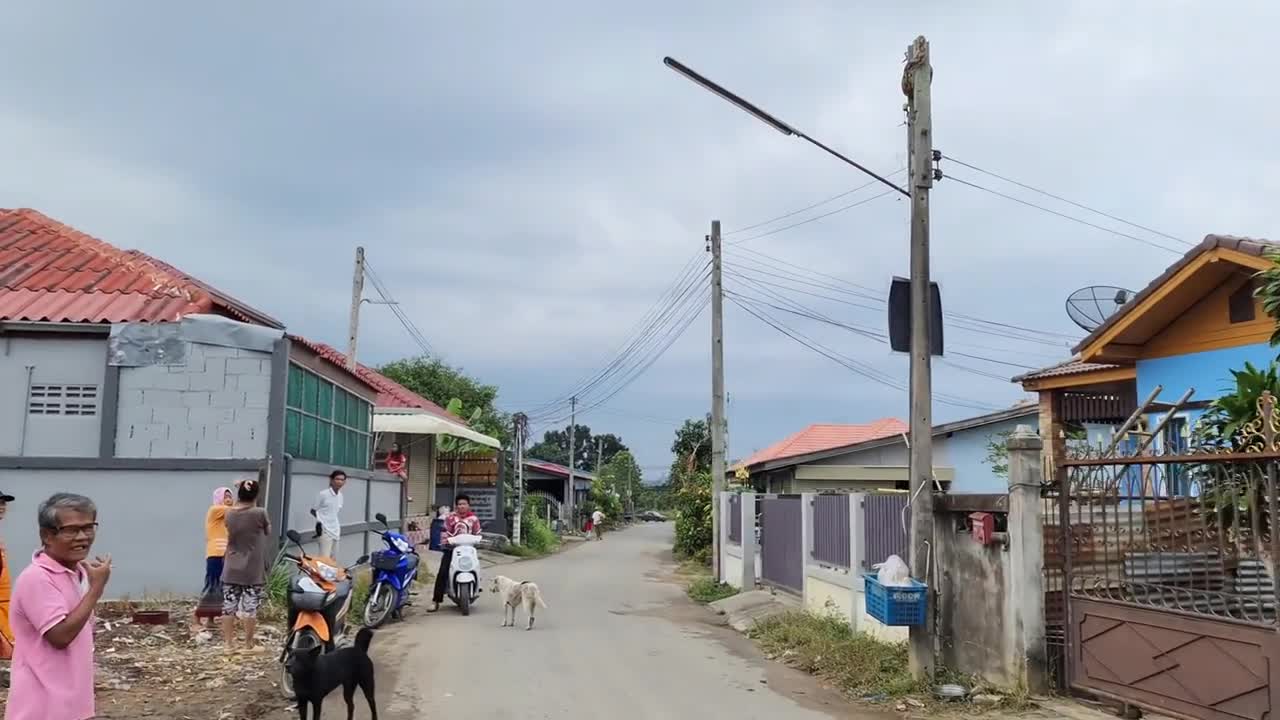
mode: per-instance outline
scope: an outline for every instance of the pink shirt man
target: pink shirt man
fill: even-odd
[[[86,720],[95,716],[93,618],[89,620],[71,643],[65,649],[57,649],[43,637],[46,632],[64,620],[77,606],[88,590],[88,579],[83,569],[71,570],[38,551],[33,557],[32,564],[22,572],[16,583],[11,603],[11,620],[16,643],[11,672],[11,687],[4,716],[5,720]]]

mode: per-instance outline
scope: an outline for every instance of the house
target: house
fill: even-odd
[[[1212,400],[1235,386],[1230,371],[1250,362],[1265,367],[1278,355],[1268,342],[1275,325],[1254,295],[1256,273],[1273,265],[1268,255],[1280,247],[1268,241],[1210,235],[1146,286],[1073,348],[1074,356],[1065,362],[1013,378],[1025,389],[1038,394],[1039,425],[1046,440],[1044,453],[1050,473],[1064,457],[1066,429],[1087,423],[1120,426],[1142,406],[1143,424],[1153,431],[1186,392],[1192,392],[1153,440],[1156,450],[1184,448],[1194,422]]]
[[[452,505],[454,489],[438,483],[439,437],[443,435],[458,437],[496,450],[501,447],[500,441],[473,430],[463,419],[364,364],[357,364],[353,371],[363,382],[377,390],[373,411],[374,451],[376,461],[382,462],[393,444],[399,444],[408,459],[405,490],[406,518],[425,519],[428,526],[432,504]],[[488,474],[490,480],[482,487],[468,487],[464,490],[472,495],[477,514],[486,526],[502,523],[498,509],[503,506],[502,489],[495,474]],[[316,354],[337,365],[348,367],[347,356],[330,345],[294,337],[294,341],[303,343]]]
[[[570,469],[566,466],[546,461],[526,457],[523,462],[524,481],[527,492],[551,498],[558,504],[564,502],[569,480]],[[588,498],[591,485],[597,477],[594,473],[575,469],[573,473],[574,481],[574,508],[581,508]]]
[[[884,419],[866,425],[813,425],[753,455],[732,468],[731,474],[742,468],[749,474],[750,482],[758,491],[774,493],[825,492],[858,492],[870,490],[908,490],[909,484],[908,425],[896,419]],[[1034,403],[1023,403],[1002,411],[935,426],[932,433],[934,438],[935,478],[953,493],[999,493],[1007,491],[1007,480],[995,472],[988,458],[992,444],[997,444],[1018,425],[1036,426],[1038,409]]]
[[[346,471],[350,480],[343,516],[343,561],[354,560],[370,542],[369,522],[376,511],[402,518],[399,479],[372,469],[373,408],[380,390],[311,348],[309,343],[286,336],[280,321],[165,263],[137,251],[124,251],[32,210],[0,210],[0,487],[19,498],[10,507],[5,539],[14,558],[30,557],[37,538],[13,518],[34,516],[38,502],[58,490],[87,494],[98,503],[101,526],[97,546],[118,558],[110,591],[119,596],[198,591],[204,544],[201,521],[213,489],[252,475],[266,479],[265,505],[278,532],[310,528],[309,505],[335,467]]]

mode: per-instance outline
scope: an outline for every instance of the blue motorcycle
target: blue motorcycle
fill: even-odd
[[[387,547],[372,554],[370,560],[373,571],[372,582],[365,610],[365,625],[376,629],[392,617],[399,617],[404,606],[408,604],[411,590],[418,574],[419,558],[413,545],[406,536],[390,529],[385,514],[379,513],[374,517],[387,528],[380,533]]]

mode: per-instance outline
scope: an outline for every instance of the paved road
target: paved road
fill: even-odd
[[[430,716],[466,720],[522,720],[597,717],[625,720],[708,718],[816,720],[824,718],[877,717],[853,712],[841,699],[806,676],[763,660],[748,640],[714,623],[706,610],[689,602],[671,576],[671,525],[654,524],[609,534],[604,541],[583,544],[552,557],[492,569],[517,579],[538,582],[550,607],[541,614],[533,632],[500,627],[502,613],[493,596],[483,595],[470,617],[462,618],[450,604],[433,616],[416,609],[405,622],[381,632],[376,640],[384,717],[407,720]]]

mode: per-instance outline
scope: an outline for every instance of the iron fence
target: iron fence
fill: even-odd
[[[732,543],[741,545],[742,540],[742,514],[741,509],[742,499],[741,495],[735,493],[728,496],[728,539]]]
[[[851,564],[850,534],[851,524],[849,496],[841,494],[821,494],[813,498],[813,543],[812,556],[814,560],[841,568],[849,568]]]
[[[864,544],[865,550],[862,570],[868,571],[892,555],[896,555],[907,561],[910,523],[909,513],[904,513],[909,500],[908,494],[902,493],[893,494],[868,494],[864,500]]]

